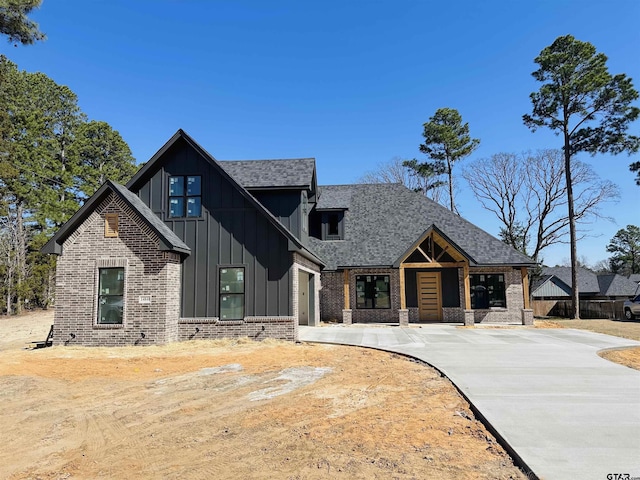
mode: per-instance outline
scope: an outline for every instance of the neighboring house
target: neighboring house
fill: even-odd
[[[636,283],[638,285],[640,285],[640,274],[632,274],[627,278],[632,281]]]
[[[534,267],[532,260],[434,202],[397,184],[318,187],[314,159],[239,161],[217,161],[181,129],[139,170],[126,187],[107,181],[51,239],[42,251],[58,255],[54,344],[110,345],[163,343],[186,339],[245,336],[259,339],[269,337],[296,340],[298,325],[319,325],[320,321],[400,323],[434,321],[531,323],[533,316],[529,306],[527,267]]]
[[[622,302],[635,294],[638,289],[638,284],[627,278],[614,273],[598,274],[585,268],[578,268],[578,288],[581,305],[581,311],[590,309],[599,312],[606,301],[617,301]],[[571,267],[543,267],[541,276],[532,283],[531,289],[535,314],[543,316],[550,315],[563,315],[558,310],[559,306],[563,312],[565,304],[558,302],[571,301]],[[614,315],[615,311],[611,309],[603,313],[613,318],[622,314]]]

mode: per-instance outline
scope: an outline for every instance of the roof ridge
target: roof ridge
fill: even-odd
[[[284,158],[262,159],[217,159],[217,161],[222,162],[273,162],[296,161],[315,161],[315,157],[297,157],[293,158]]]

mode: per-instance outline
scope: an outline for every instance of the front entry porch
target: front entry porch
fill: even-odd
[[[399,271],[400,308],[398,314],[400,324],[434,322],[461,323],[465,325],[472,325],[476,323],[513,323],[532,324],[533,318],[529,305],[528,271],[526,267],[501,266],[489,267],[471,266],[471,261],[462,250],[447,239],[436,227],[432,226],[394,265]]]

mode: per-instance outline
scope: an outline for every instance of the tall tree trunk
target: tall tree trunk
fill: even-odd
[[[16,295],[16,307],[15,311],[19,316],[23,311],[23,307],[22,288],[23,284],[26,279],[26,233],[24,227],[24,221],[23,217],[24,211],[24,207],[20,199],[16,204]]]
[[[574,207],[573,188],[571,170],[571,156],[569,135],[565,128],[564,137],[565,145],[564,149],[565,167],[565,173],[567,193],[568,213],[569,218],[570,240],[571,271],[572,285],[572,319],[580,319],[579,298],[578,275],[578,265],[577,248],[576,231]]]
[[[13,267],[9,264],[6,282],[6,315],[11,317],[12,313],[12,296],[13,274]],[[11,253],[9,250],[9,263],[11,260]]]
[[[449,185],[450,207],[451,212],[457,213],[455,208],[453,190],[453,189],[452,166],[451,161],[448,157],[447,160],[448,173]]]
[[[43,308],[47,310],[53,302],[53,298],[55,290],[55,272],[56,274],[55,268],[49,270],[46,294],[45,304]]]

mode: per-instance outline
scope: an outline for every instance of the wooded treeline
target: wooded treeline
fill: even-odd
[[[81,111],[76,94],[66,86],[60,85],[42,73],[33,73],[22,71],[4,56],[0,56],[0,281],[0,307],[6,314],[19,313],[25,308],[47,307],[52,301],[55,278],[55,257],[39,253],[40,249],[54,230],[65,222],[78,208],[108,178],[118,182],[126,182],[137,169],[129,147],[117,131],[105,122],[90,119]]]

